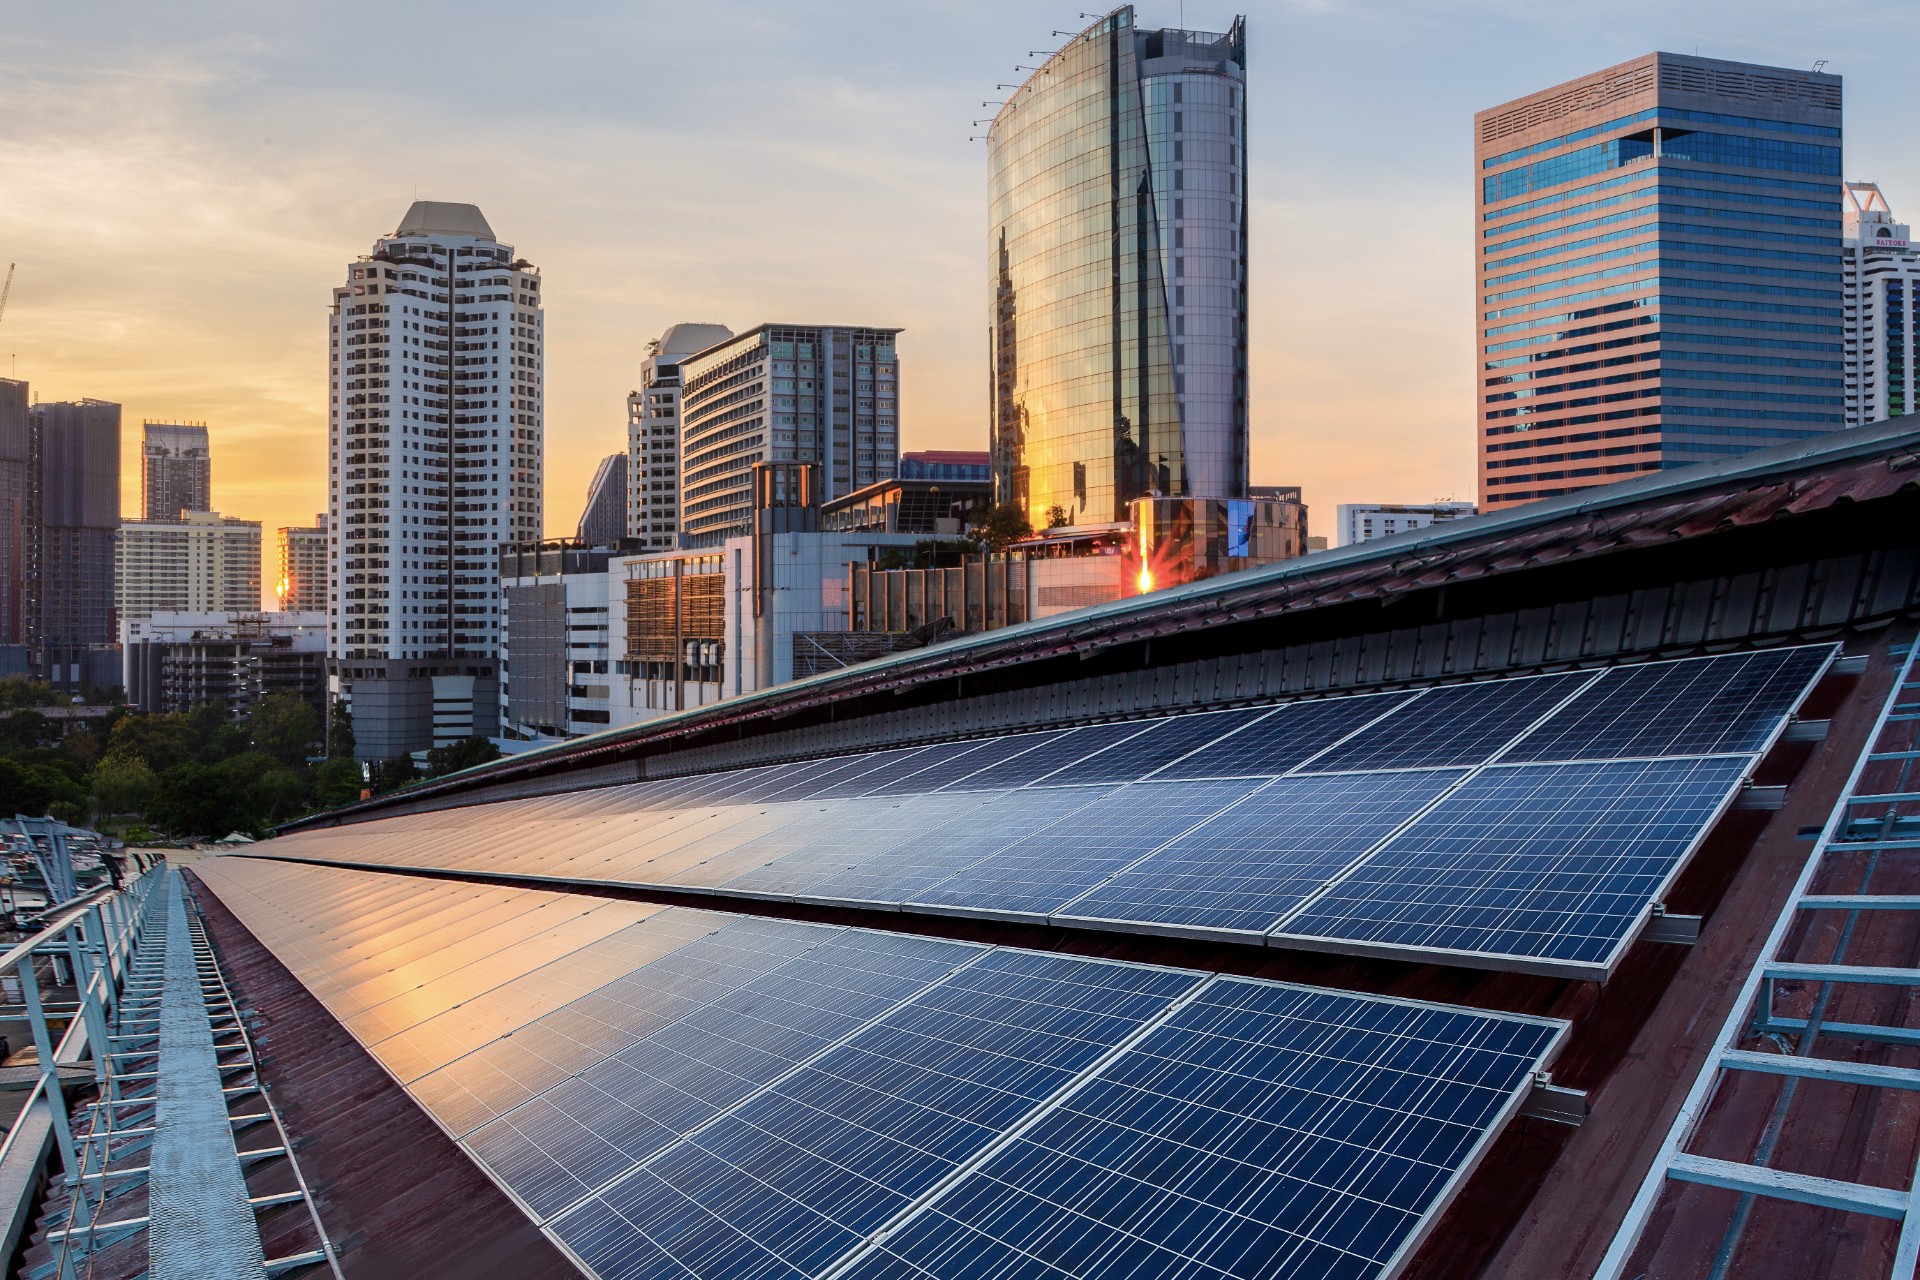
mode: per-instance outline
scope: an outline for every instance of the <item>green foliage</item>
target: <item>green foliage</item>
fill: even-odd
[[[447,746],[430,749],[427,754],[429,777],[435,777],[499,759],[502,753],[488,737],[473,736]]]
[[[1033,531],[1029,518],[1023,509],[1013,504],[1003,504],[990,509],[971,530],[975,538],[991,550],[1002,550],[1011,544],[1031,538]]]
[[[267,753],[251,752],[208,764],[188,761],[161,774],[146,815],[172,836],[218,839],[234,831],[260,835],[271,825],[292,818],[304,810],[309,792],[308,778],[287,768]]]
[[[188,762],[198,753],[186,716],[177,714],[161,715],[133,715],[120,719],[111,730],[107,754],[140,758],[157,774],[163,774],[178,765]]]
[[[354,732],[352,714],[348,703],[342,698],[335,698],[331,704],[327,748],[328,757],[350,759],[354,757],[357,745]]]
[[[279,693],[264,698],[254,708],[246,725],[252,749],[268,754],[287,766],[299,765],[304,762],[318,744],[321,730],[320,715],[310,704],[295,693]]]
[[[968,558],[980,554],[980,545],[972,540],[961,538],[923,539],[908,547],[891,546],[878,549],[874,562],[875,567],[882,570],[956,567],[964,564]]]
[[[313,771],[314,804],[321,808],[331,808],[357,801],[365,784],[359,762],[349,758],[335,757],[318,764]]]
[[[12,676],[0,679],[0,712],[57,705],[65,700],[47,684],[31,681],[24,677]]]
[[[93,771],[93,792],[96,808],[105,815],[143,812],[158,783],[158,778],[142,759],[136,756],[113,755],[106,758]]]
[[[9,817],[16,815],[38,816],[50,813],[67,821],[85,822],[88,807],[86,790],[64,770],[49,764],[26,763],[14,758],[0,757],[0,816]]]
[[[48,720],[40,712],[29,709],[18,709],[9,712],[0,718],[0,751],[10,755],[32,750],[48,743],[52,735]]]
[[[373,767],[372,790],[376,793],[390,791],[406,785],[416,780],[419,776],[413,761],[410,757],[398,757],[377,762]]]

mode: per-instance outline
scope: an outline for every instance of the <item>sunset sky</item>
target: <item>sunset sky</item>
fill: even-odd
[[[624,446],[625,403],[648,340],[676,321],[853,323],[902,326],[903,449],[985,447],[985,155],[972,123],[1058,41],[1050,30],[1083,27],[1078,8],[996,0],[514,4],[69,3],[11,8],[0,101],[7,195],[0,203],[0,261],[19,265],[0,331],[0,371],[29,380],[38,399],[105,398],[125,405],[125,510],[137,510],[136,446],[142,418],[207,421],[214,437],[216,506],[267,525],[307,522],[325,503],[325,315],[331,287],[416,198],[478,203],[498,234],[543,271],[547,332],[547,530],[571,535],[594,465]],[[1861,3],[1345,3],[1301,1],[1249,9],[1253,480],[1301,484],[1323,532],[1340,501],[1472,498],[1471,117],[1475,110],[1654,49],[1827,70],[1845,75],[1848,177],[1881,182],[1895,211],[1920,219],[1920,153],[1909,25],[1901,9]],[[1186,26],[1223,30],[1238,8],[1188,0]],[[1142,25],[1180,25],[1181,4],[1140,5]]]

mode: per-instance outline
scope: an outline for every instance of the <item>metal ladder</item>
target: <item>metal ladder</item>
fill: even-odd
[[[1903,815],[1898,810],[1920,804],[1914,775],[1920,764],[1920,642],[1889,653],[1901,663],[1875,724],[1776,922],[1595,1275],[1596,1280],[1621,1280],[1667,1182],[1692,1183],[1736,1191],[1741,1197],[1721,1253],[1733,1247],[1749,1214],[1768,1200],[1784,1200],[1897,1221],[1900,1229],[1891,1276],[1906,1280],[1920,1261],[1920,1168],[1903,1191],[1789,1172],[1766,1165],[1777,1123],[1764,1130],[1751,1163],[1693,1155],[1685,1150],[1723,1083],[1734,1072],[1756,1072],[1788,1077],[1774,1113],[1780,1123],[1798,1081],[1826,1081],[1880,1089],[1920,1090],[1920,1070],[1812,1057],[1819,1036],[1902,1046],[1920,1045],[1920,1029],[1829,1021],[1824,1016],[1838,987],[1850,984],[1920,986],[1920,969],[1849,965],[1844,956],[1860,912],[1920,911],[1920,895],[1875,895],[1868,888],[1881,854],[1894,850],[1920,851],[1920,812]],[[1797,963],[1784,958],[1796,924],[1806,912],[1847,912],[1831,963]],[[1818,895],[1811,889],[1834,864],[1831,856],[1865,857],[1856,892]],[[1816,984],[1807,1018],[1781,1017],[1774,1011],[1780,983]],[[1874,765],[1890,765],[1899,780],[1891,789],[1863,790],[1863,780]],[[1756,1034],[1773,1039],[1782,1052],[1742,1050],[1739,1042]]]

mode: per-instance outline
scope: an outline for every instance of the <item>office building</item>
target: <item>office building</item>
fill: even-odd
[[[1337,508],[1337,546],[1346,546],[1416,529],[1426,528],[1433,524],[1475,515],[1475,504],[1463,502],[1437,502],[1422,504],[1339,504]]]
[[[23,506],[21,584],[24,640],[30,674],[64,691],[77,691],[87,684],[110,685],[118,678],[118,664],[113,655],[115,586],[114,533],[119,524],[121,405],[85,398],[78,401],[34,404],[27,413],[28,482]]]
[[[165,423],[149,421],[143,423],[142,462],[142,519],[149,521],[175,521],[183,511],[205,512],[213,509],[211,490],[211,456],[209,435],[205,423]]]
[[[670,327],[661,338],[649,342],[642,367],[640,388],[628,396],[628,465],[627,536],[651,551],[677,547],[680,530],[680,443],[681,363],[684,358],[733,338],[732,330],[717,324],[683,323]]]
[[[827,501],[895,474],[898,460],[898,329],[768,324],[709,347],[680,361],[680,544],[704,548],[752,530],[754,465],[762,462],[816,464],[820,498]]]
[[[1129,522],[1132,502],[1147,498],[1244,499],[1248,482],[1245,28],[1238,18],[1226,33],[1139,29],[1127,5],[1070,39],[1009,97],[988,131],[991,445],[997,500],[1024,508],[1034,529]]]
[[[325,612],[267,612],[248,610],[162,611],[122,624],[122,661],[128,705],[149,713],[185,712],[208,702],[223,708],[231,720],[243,721],[260,699],[285,692],[300,697],[322,712],[326,710],[326,659],[327,619]]]
[[[500,544],[537,538],[542,530],[543,328],[538,271],[498,238],[474,205],[418,201],[394,231],[348,267],[346,282],[333,290],[330,417],[329,592],[331,677],[353,710],[358,747],[364,758],[393,757],[493,730],[498,706],[495,663],[498,648],[497,557]]]
[[[1896,221],[1878,185],[1869,183],[1847,183],[1844,242],[1846,422],[1851,427],[1917,411],[1915,330],[1920,330],[1920,253],[1912,243],[1909,224]]]
[[[501,549],[502,635],[500,661],[501,733],[519,739],[561,738],[597,731],[610,725],[612,662],[609,634],[609,560],[621,553],[609,546],[550,540],[509,545]]]
[[[589,485],[586,500],[577,526],[576,539],[590,545],[602,545],[620,541],[626,534],[627,471],[628,454],[622,453],[608,456],[601,461]]]
[[[120,628],[161,611],[202,613],[215,611],[256,612],[261,608],[261,523],[202,511],[185,510],[170,520],[123,521],[114,537],[116,614]]]
[[[276,592],[281,612],[327,611],[327,514],[319,513],[312,527],[284,526],[277,530],[277,555]]]
[[[1699,463],[1841,428],[1845,423],[1841,251],[1841,77],[1658,52],[1478,113],[1475,140],[1480,493],[1483,511],[1554,496],[1644,472]]]

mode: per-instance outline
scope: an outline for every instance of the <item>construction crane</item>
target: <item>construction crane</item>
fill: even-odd
[[[3,318],[7,299],[10,291],[16,264],[10,262],[4,285],[0,287],[0,318]]]

